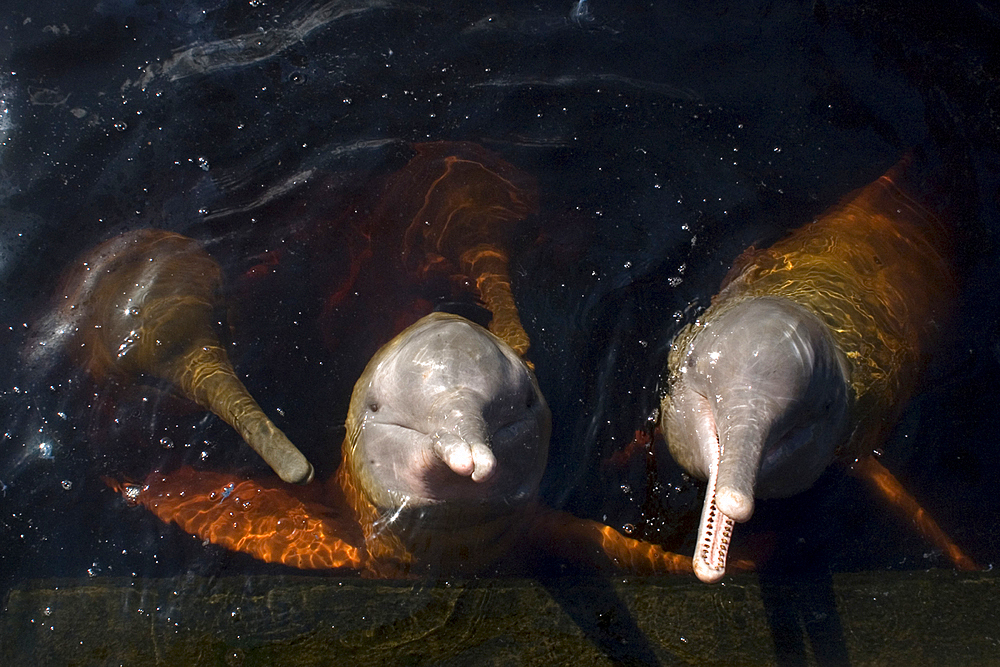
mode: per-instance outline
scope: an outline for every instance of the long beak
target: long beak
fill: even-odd
[[[265,414],[236,375],[224,351],[216,345],[197,346],[178,363],[162,374],[177,384],[183,393],[227,422],[236,430],[249,446],[261,456],[284,482],[304,484],[313,480],[314,469],[305,457]]]
[[[724,577],[728,550],[735,521],[719,510],[716,500],[717,496],[717,479],[720,459],[717,442],[714,455],[711,463],[708,484],[699,525],[698,541],[693,561],[693,571],[702,582],[713,583]]]
[[[725,573],[726,561],[734,524],[747,521],[752,515],[754,508],[754,491],[760,459],[772,420],[765,406],[752,405],[760,401],[746,402],[734,401],[730,398],[719,405],[711,429],[704,429],[701,434],[703,451],[710,452],[708,484],[699,526],[699,534],[693,565],[694,572],[699,579],[708,583],[717,582]]]
[[[716,502],[722,512],[737,522],[743,523],[750,519],[754,510],[755,486],[762,453],[774,419],[764,400],[750,399],[734,405],[720,405],[718,411],[721,458],[719,465]]]

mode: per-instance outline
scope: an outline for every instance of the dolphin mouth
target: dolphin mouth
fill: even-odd
[[[719,497],[718,477],[722,456],[722,447],[719,437],[718,429],[709,398],[696,390],[690,389],[689,393],[700,423],[697,435],[701,441],[699,449],[708,459],[701,462],[707,473],[708,481],[699,522],[697,544],[692,563],[694,572],[698,579],[707,583],[713,583],[720,580],[725,574],[727,557],[734,527],[736,521],[720,509],[717,501]]]
[[[389,421],[381,422],[369,422],[364,427],[376,432],[379,438],[398,443],[397,452],[401,455],[390,462],[385,459],[366,461],[364,465],[381,501],[376,504],[394,507],[404,502],[412,507],[437,506],[450,504],[477,505],[512,501],[521,489],[510,489],[518,467],[513,461],[502,467],[497,464],[491,450],[481,445],[470,445],[450,432],[439,433],[426,429]],[[485,455],[488,474],[477,476],[475,468],[482,463]],[[468,458],[463,458],[463,452],[453,450],[464,448]]]

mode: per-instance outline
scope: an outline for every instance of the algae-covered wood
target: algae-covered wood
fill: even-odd
[[[11,592],[0,617],[0,663],[7,665],[396,665],[673,664],[728,665],[825,664],[848,662],[854,665],[994,665],[1000,646],[1000,632],[993,620],[1000,611],[1000,583],[993,573],[962,574],[937,571],[838,573],[829,578],[772,581],[739,574],[718,587],[675,578],[597,579],[561,578],[550,582],[504,579],[429,584],[327,578],[267,576],[210,579],[186,577],[147,581],[141,587],[126,579],[59,580],[31,581]]]

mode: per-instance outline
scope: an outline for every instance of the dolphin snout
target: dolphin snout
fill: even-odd
[[[463,439],[453,433],[441,433],[434,437],[434,452],[448,467],[458,475],[469,477],[476,482],[482,482],[492,477],[496,468],[496,460],[491,450],[485,443],[476,441],[470,442]]]
[[[488,442],[487,434],[488,430],[482,415],[482,410],[475,399],[466,392],[454,392],[444,398],[437,414],[443,415],[441,427],[433,434],[433,451],[456,474],[470,478],[476,482],[482,482],[492,477],[496,470],[496,459]]]

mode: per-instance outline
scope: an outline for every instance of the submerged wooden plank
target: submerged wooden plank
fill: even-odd
[[[9,592],[0,619],[0,665],[370,665],[647,664],[754,665],[836,663],[860,665],[994,665],[1000,653],[1000,588],[993,573],[961,574],[938,570],[925,572],[881,572],[840,574],[816,580],[771,581],[744,574],[714,587],[679,578],[618,579],[564,578],[543,582],[513,578],[430,584],[291,576],[133,580],[111,579],[33,581]]]

